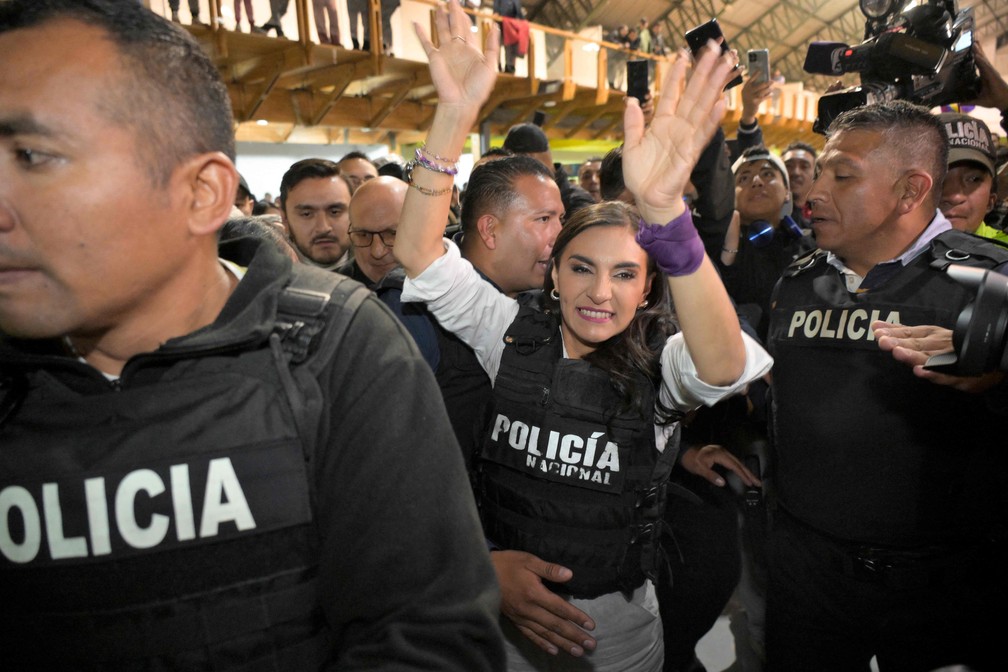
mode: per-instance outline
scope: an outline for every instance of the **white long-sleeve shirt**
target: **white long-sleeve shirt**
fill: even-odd
[[[402,295],[402,302],[422,301],[445,329],[451,331],[474,350],[478,360],[493,382],[496,377],[505,344],[503,338],[507,330],[518,314],[519,304],[514,299],[503,294],[480,276],[469,262],[462,258],[457,245],[445,239],[446,252],[415,278],[406,278]],[[746,356],[745,368],[737,381],[725,387],[711,385],[699,379],[682,332],[668,337],[661,355],[662,382],[659,391],[659,398],[664,405],[685,412],[704,404],[710,406],[743,390],[748,383],[765,374],[772,367],[773,359],[757,342],[742,332]],[[666,431],[655,432],[660,450],[664,448]]]

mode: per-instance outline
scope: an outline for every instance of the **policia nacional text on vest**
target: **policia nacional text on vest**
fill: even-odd
[[[573,579],[552,589],[584,599],[615,591],[632,591],[648,578],[656,578],[661,556],[661,521],[667,497],[668,479],[678,447],[678,429],[662,454],[655,449],[653,417],[643,418],[634,410],[620,410],[622,405],[605,372],[582,360],[564,359],[556,316],[523,306],[505,337],[506,345],[495,382],[491,423],[481,455],[479,502],[487,539],[502,548],[526,551],[572,569]],[[634,393],[643,401],[642,408],[654,409],[654,386],[640,375]]]

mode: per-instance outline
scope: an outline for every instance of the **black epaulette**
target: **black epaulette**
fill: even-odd
[[[790,263],[783,273],[783,277],[794,277],[816,266],[820,260],[825,261],[827,254],[824,250],[818,248],[806,254],[799,257]]]
[[[991,268],[1008,262],[1008,248],[1001,243],[953,229],[944,232],[935,237],[930,243],[931,267],[943,271],[950,265],[955,264],[978,267]]]

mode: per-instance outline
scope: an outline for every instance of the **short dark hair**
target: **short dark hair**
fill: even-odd
[[[594,205],[596,202],[593,196],[583,188],[577,185],[572,185],[565,200],[565,209],[564,218],[568,219],[581,209],[590,205]]]
[[[799,140],[794,140],[787,145],[781,153],[782,158],[788,151],[797,150],[801,150],[809,153],[815,160],[817,157],[817,150],[811,145]]]
[[[259,200],[254,203],[252,210],[252,216],[256,216],[266,214],[266,211],[271,208],[278,208],[275,204],[269,201],[265,200]]]
[[[504,157],[515,156],[514,152],[504,147],[492,147],[482,154],[480,158],[495,157],[499,158]]]
[[[248,185],[244,177],[239,172],[239,182],[236,196],[239,198],[251,199],[255,201],[255,197]]]
[[[0,3],[0,33],[35,27],[56,19],[71,19],[103,30],[121,57],[123,81],[116,84],[101,106],[101,112],[114,122],[132,128],[143,141],[139,143],[142,162],[154,183],[164,185],[176,167],[190,157],[207,152],[222,152],[233,161],[235,157],[233,117],[227,90],[215,66],[197,42],[185,31],[132,0],[11,0]]]
[[[243,238],[248,238],[267,241],[277,249],[285,254],[292,252],[297,253],[282,232],[265,218],[258,216],[229,217],[219,231],[219,243],[225,243]]]
[[[319,179],[337,176],[342,177],[338,164],[330,160],[319,158],[309,158],[298,161],[291,165],[282,177],[279,194],[281,209],[286,211],[286,199],[291,189],[304,180],[309,179]],[[344,182],[351,194],[353,190],[343,177]]]
[[[843,112],[831,124],[827,134],[831,138],[841,132],[859,130],[880,133],[884,139],[883,145],[894,159],[894,164],[898,166],[918,165],[926,169],[934,180],[930,195],[933,204],[937,206],[947,168],[948,148],[941,121],[926,108],[903,100],[895,100],[882,103],[866,105]]]
[[[622,161],[622,144],[608,152],[602,160],[599,173],[600,189],[601,198],[605,201],[617,201],[626,188],[623,176]]]
[[[389,161],[380,166],[377,170],[379,176],[391,176],[401,180],[405,180],[404,166],[399,163],[394,161]]]
[[[461,226],[464,236],[474,231],[479,217],[488,212],[499,214],[510,207],[518,197],[515,187],[515,181],[521,176],[541,176],[553,182],[553,173],[537,160],[525,155],[515,155],[488,162],[475,168],[471,174],[461,206]]]
[[[577,173],[580,174],[582,168],[589,163],[597,162],[601,163],[603,157],[596,156],[588,158],[581,162],[578,167]]]
[[[339,159],[337,163],[341,162],[345,160],[356,159],[362,159],[373,165],[375,165],[373,161],[364,153],[360,151],[354,150],[344,155]],[[376,168],[377,171],[377,165]]]
[[[510,128],[504,140],[503,147],[517,153],[539,153],[549,150],[549,143],[545,132],[538,126],[532,123],[521,123]]]

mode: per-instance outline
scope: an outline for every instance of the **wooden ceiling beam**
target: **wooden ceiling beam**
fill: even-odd
[[[369,127],[375,127],[380,125],[389,115],[392,111],[399,106],[410,92],[411,88],[412,80],[401,82],[400,88],[383,104],[375,115],[371,119],[367,125]]]

